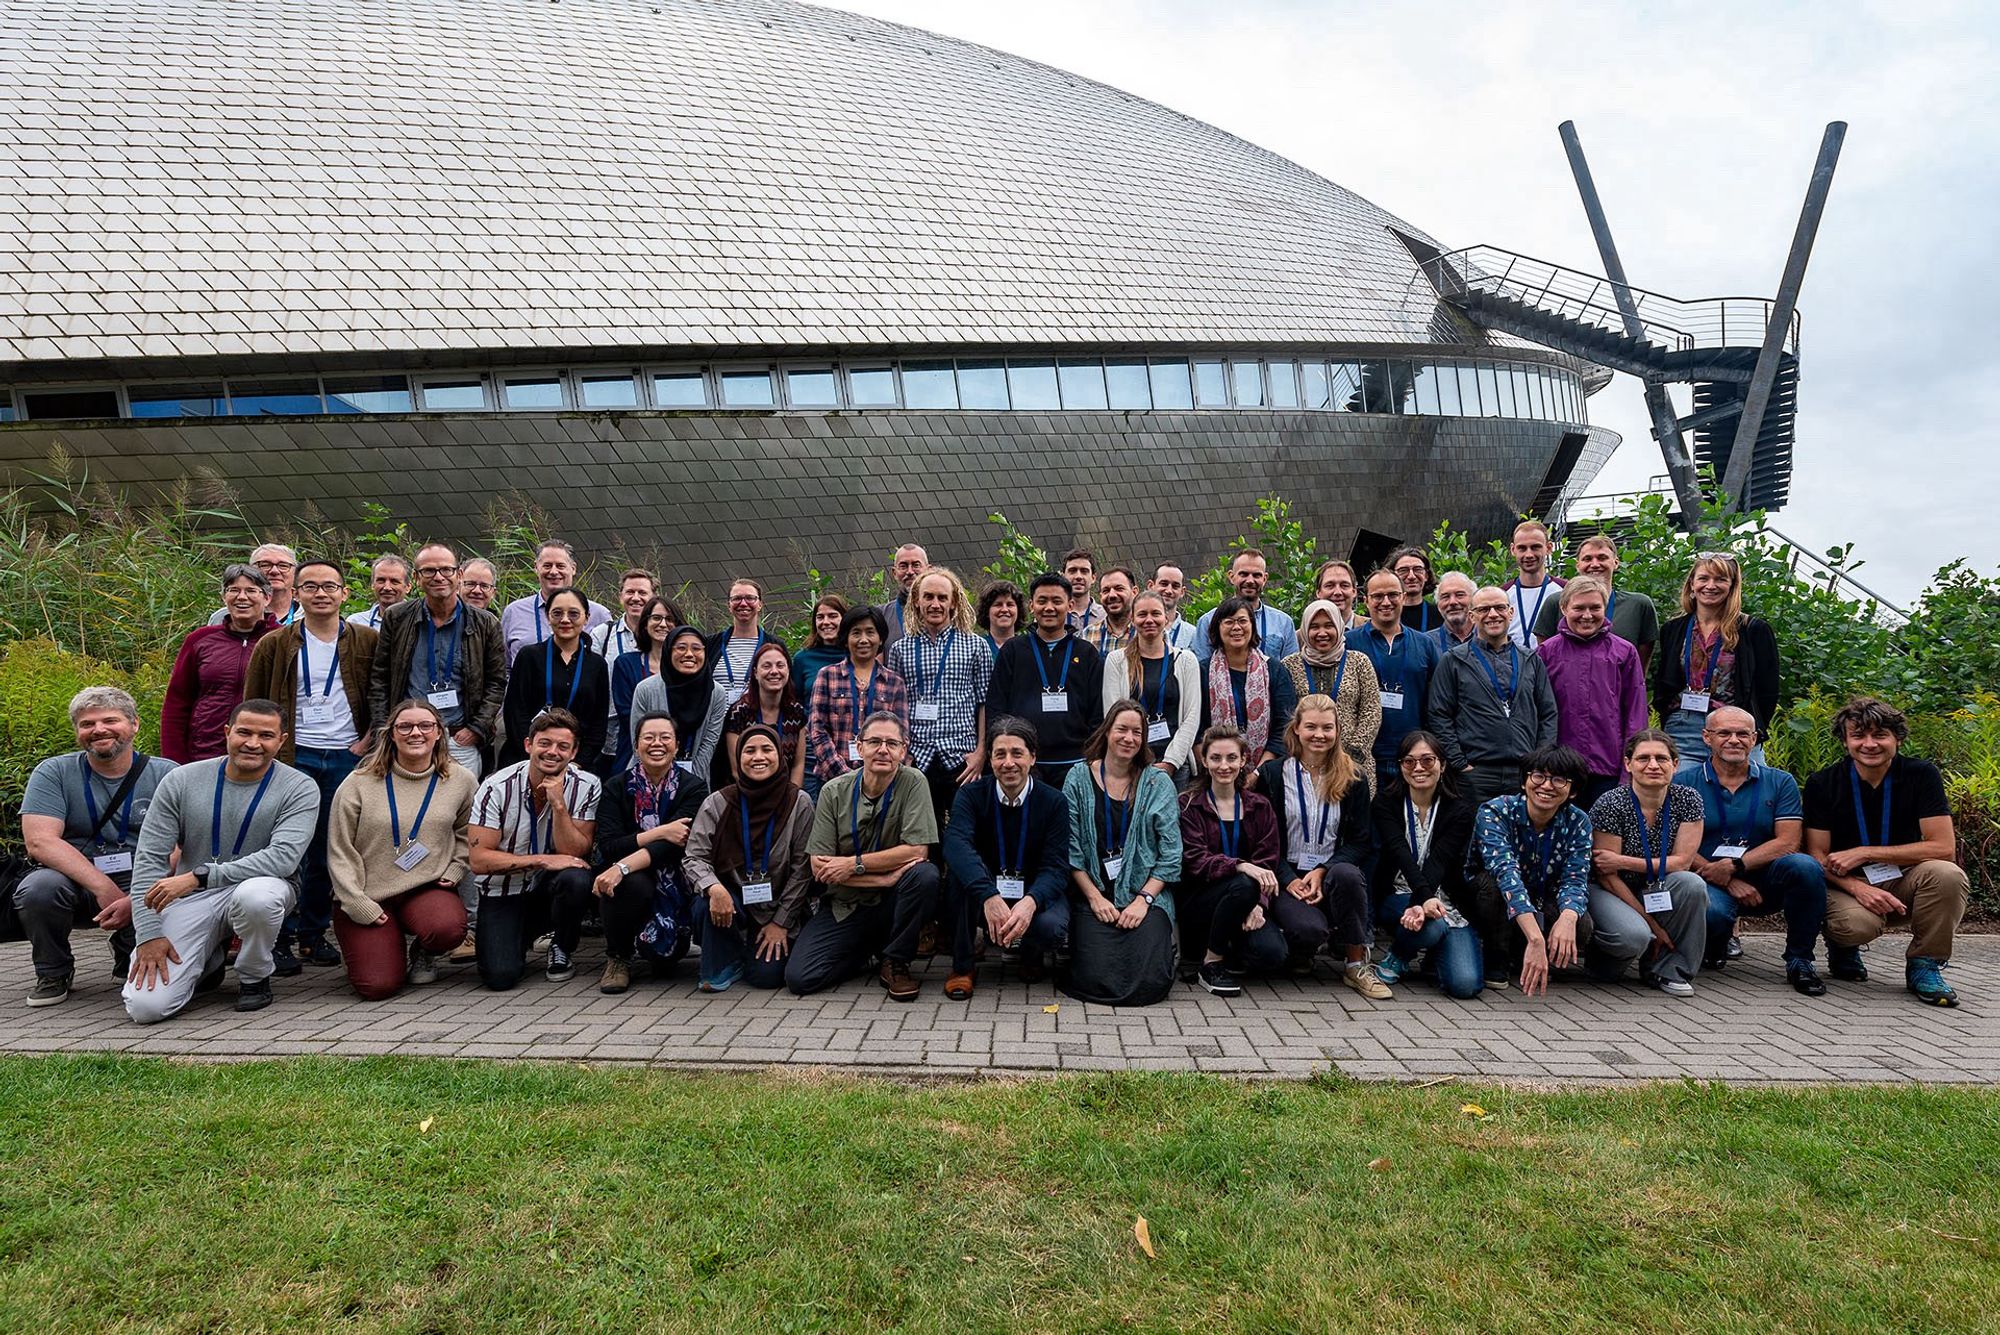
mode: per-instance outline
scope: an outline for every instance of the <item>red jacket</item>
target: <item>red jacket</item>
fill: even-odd
[[[1272,805],[1259,792],[1241,793],[1240,844],[1233,858],[1222,852],[1222,826],[1205,778],[1180,798],[1180,823],[1183,846],[1182,880],[1196,885],[1213,884],[1236,874],[1237,863],[1246,861],[1276,871],[1282,846]]]
[[[227,623],[197,628],[184,639],[169,679],[161,712],[161,754],[180,765],[223,755],[228,716],[241,700],[248,664],[255,644],[276,625],[269,617],[247,634],[231,629]]]

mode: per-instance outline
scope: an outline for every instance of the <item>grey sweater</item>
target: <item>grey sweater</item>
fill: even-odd
[[[154,883],[170,874],[173,851],[180,848],[179,869],[190,872],[209,867],[209,889],[230,888],[256,877],[292,878],[316,830],[319,805],[318,787],[309,776],[280,762],[273,762],[269,786],[243,835],[241,855],[232,855],[237,832],[259,784],[224,781],[221,809],[222,849],[212,847],[217,772],[228,763],[221,757],[181,766],[163,779],[156,790],[135,850],[131,887],[135,940],[141,944],[165,936],[160,915],[146,906],[143,899]]]

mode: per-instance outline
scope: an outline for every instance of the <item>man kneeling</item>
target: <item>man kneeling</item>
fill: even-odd
[[[953,927],[953,967],[945,991],[953,999],[970,998],[974,987],[974,933],[982,921],[994,946],[1019,951],[1022,979],[1033,983],[1046,975],[1050,953],[1066,945],[1070,916],[1067,892],[1071,868],[1069,812],[1065,794],[1036,777],[1038,742],[1035,726],[1019,718],[1002,717],[990,725],[986,739],[985,775],[959,789],[942,839],[950,880],[946,920]]]

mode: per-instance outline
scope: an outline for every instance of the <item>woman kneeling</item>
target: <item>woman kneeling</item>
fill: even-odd
[[[811,879],[807,848],[814,806],[795,781],[796,769],[785,766],[777,729],[757,721],[740,732],[734,759],[738,779],[704,801],[689,836],[684,869],[694,893],[693,913],[701,949],[699,987],[704,992],[722,992],[740,978],[757,988],[780,988],[793,937],[805,920]]]
[[[1156,764],[1147,737],[1147,712],[1133,699],[1121,699],[1109,706],[1103,722],[1084,746],[1082,762],[1071,768],[1063,784],[1069,807],[1073,897],[1080,901],[1070,915],[1070,971],[1064,991],[1078,1000],[1125,1006],[1153,1004],[1166,998],[1174,980],[1176,954],[1170,881],[1178,879],[1181,863],[1181,837],[1173,781]]]

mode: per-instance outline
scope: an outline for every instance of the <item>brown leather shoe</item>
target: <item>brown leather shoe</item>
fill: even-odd
[[[607,959],[599,985],[600,994],[617,995],[626,992],[630,985],[630,975],[629,966],[626,961],[613,957]]]
[[[954,973],[946,981],[944,989],[946,997],[955,1000],[965,1000],[970,998],[974,990],[974,978],[971,972],[965,973]]]
[[[885,961],[880,969],[879,980],[893,1000],[905,1003],[914,1001],[919,994],[920,986],[910,973],[907,965]]]

